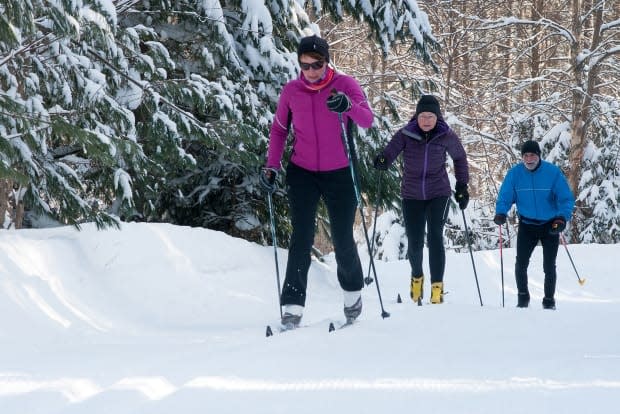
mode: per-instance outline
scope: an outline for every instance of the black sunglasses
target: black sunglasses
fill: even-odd
[[[324,65],[325,61],[321,60],[316,61],[311,63],[299,62],[300,66],[302,70],[308,70],[311,68],[316,70],[321,69]]]

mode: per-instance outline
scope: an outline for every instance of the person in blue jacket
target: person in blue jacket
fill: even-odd
[[[512,205],[516,204],[519,221],[517,240],[515,275],[518,292],[518,300],[517,307],[524,308],[528,307],[530,299],[528,284],[527,270],[533,250],[540,240],[543,249],[544,295],[542,303],[544,309],[555,309],[556,267],[556,259],[559,246],[559,234],[565,229],[567,221],[571,218],[575,200],[564,175],[558,167],[541,159],[541,151],[537,141],[529,140],[522,145],[521,152],[523,161],[509,170],[501,186],[496,204],[495,224],[502,225],[506,222],[506,216]]]

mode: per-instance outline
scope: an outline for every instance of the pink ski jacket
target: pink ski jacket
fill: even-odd
[[[288,134],[289,113],[293,129],[294,139],[292,145],[291,163],[310,171],[331,171],[348,166],[348,159],[341,135],[341,128],[338,115],[327,108],[326,102],[333,90],[346,94],[351,102],[350,110],[342,114],[345,127],[350,119],[361,127],[368,128],[372,125],[373,115],[366,98],[360,86],[354,78],[335,72],[333,79],[320,90],[310,90],[302,73],[299,78],[288,82],[282,90],[270,132],[270,138],[266,166],[279,170]]]

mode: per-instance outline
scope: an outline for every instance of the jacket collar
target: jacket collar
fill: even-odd
[[[322,78],[316,82],[312,83],[306,79],[303,73],[304,72],[300,73],[299,78],[303,83],[306,88],[313,91],[319,91],[326,87],[333,79],[335,74],[335,70],[330,66],[328,65]]]
[[[421,130],[417,122],[417,119],[413,118],[402,130],[403,134],[418,141],[424,141],[428,133],[429,139],[431,139],[443,135],[448,132],[450,128],[447,124],[442,118],[438,118],[435,128],[427,133]]]

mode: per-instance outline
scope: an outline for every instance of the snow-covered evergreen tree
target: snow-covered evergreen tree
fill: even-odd
[[[180,145],[192,161],[162,172],[165,177],[156,190],[157,198],[148,196],[138,202],[144,212],[153,204],[149,219],[162,219],[182,224],[206,226],[258,241],[269,235],[265,198],[257,187],[258,169],[264,164],[269,128],[281,87],[298,74],[296,46],[302,36],[318,31],[298,1],[271,0],[263,2],[218,1],[197,1],[156,2],[137,4],[123,15],[121,26],[137,33],[142,44],[160,43],[176,66],[164,68],[167,77],[148,86],[196,116],[202,124],[200,128],[182,128],[192,124],[164,105],[156,107],[176,124]],[[398,38],[413,38],[412,44],[421,56],[429,57],[430,30],[413,2],[392,1],[369,7],[362,5],[329,1],[312,4],[313,12],[320,15],[330,10],[328,17],[338,21],[347,12],[364,19],[373,30],[373,40],[387,51]],[[275,204],[280,240],[286,240],[289,229],[283,190],[275,193]],[[162,149],[147,144],[144,152],[152,159],[167,158]],[[364,144],[368,135],[364,130],[357,142]],[[149,140],[150,131],[142,129],[144,139]],[[154,113],[148,112],[145,120],[150,120]],[[401,14],[386,14],[387,9]],[[361,175],[368,166],[363,162]]]
[[[117,223],[116,215],[132,206],[131,178],[126,168],[143,164],[145,160],[136,139],[133,114],[115,98],[126,80],[110,69],[110,65],[126,68],[126,59],[115,38],[116,11],[110,2],[56,1],[31,0],[26,2],[9,0],[0,5],[0,120],[0,150],[2,178],[10,180],[28,210],[64,223],[78,224],[84,221],[94,221],[100,226]],[[109,208],[115,203],[116,211]]]
[[[620,104],[616,99],[608,103],[600,103],[595,109],[599,116],[594,119],[591,128],[595,133],[584,154],[585,168],[579,184],[580,192],[576,197],[579,203],[585,211],[578,211],[577,216],[584,221],[578,240],[588,243],[618,243],[620,239],[620,130],[616,121],[620,118]]]
[[[151,1],[65,0],[55,2],[10,0],[0,5],[0,112],[2,175],[16,185],[28,210],[68,224],[94,220],[103,225],[116,222],[116,218],[154,220],[210,227],[253,239],[262,239],[265,232],[265,201],[257,186],[258,168],[263,164],[272,113],[281,87],[298,73],[296,46],[300,37],[316,29],[299,1],[271,0],[259,2],[202,0]],[[314,13],[338,20],[348,13],[369,24],[375,41],[386,53],[397,39],[409,38],[418,55],[427,60],[430,30],[415,3],[396,0],[375,5],[334,1],[311,4]],[[281,235],[287,235],[286,203],[275,202]]]

